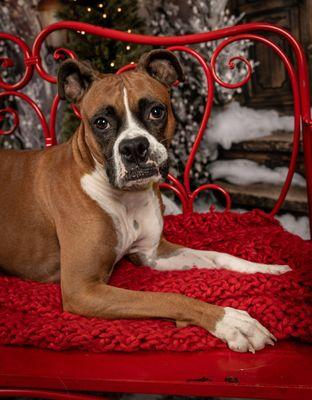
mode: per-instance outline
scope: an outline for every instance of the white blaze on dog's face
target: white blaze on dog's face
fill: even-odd
[[[115,174],[115,185],[120,188],[127,188],[143,186],[151,182],[157,182],[166,177],[168,170],[168,152],[158,135],[154,135],[153,129],[149,131],[144,119],[150,120],[151,125],[153,120],[158,126],[165,127],[167,116],[167,106],[161,102],[144,98],[139,99],[139,106],[140,112],[135,116],[130,109],[127,88],[123,86],[123,99],[125,110],[125,119],[124,124],[113,147],[113,155]]]
[[[60,70],[59,77],[65,97],[67,92],[73,98],[75,93],[80,106],[86,140],[94,158],[104,167],[110,182],[114,187],[125,190],[142,190],[152,182],[158,182],[166,178],[168,171],[168,150],[175,128],[175,122],[172,111],[169,91],[172,84],[176,79],[183,80],[183,73],[180,65],[173,53],[165,50],[155,50],[142,56],[136,69],[117,75],[107,74],[102,75],[93,72],[86,75],[85,71],[81,74],[81,64],[73,61],[67,63],[76,63],[74,71],[65,68]]]

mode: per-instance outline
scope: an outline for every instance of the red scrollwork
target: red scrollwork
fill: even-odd
[[[213,190],[217,191],[223,195],[225,199],[226,203],[226,207],[225,208],[227,211],[230,210],[231,206],[231,198],[228,192],[220,186],[215,184],[206,184],[199,187],[195,190],[194,190],[190,196],[190,201],[192,209],[194,201],[200,192],[204,191],[205,190]]]
[[[13,133],[18,126],[19,124],[19,119],[18,114],[16,110],[10,107],[5,107],[5,108],[0,110],[0,122],[2,122],[6,114],[10,114],[13,118],[12,126],[11,126],[9,130],[6,131],[2,129],[0,129],[0,135],[9,135]]]
[[[63,48],[59,48],[55,50],[53,55],[54,59],[58,61],[59,60],[63,60],[66,58],[78,59],[77,55],[71,50],[69,49]]]
[[[8,40],[14,43],[19,46],[22,51],[24,58],[25,67],[25,71],[21,79],[17,82],[13,84],[9,84],[2,79],[1,72],[0,75],[0,88],[7,90],[18,90],[22,88],[28,84],[31,79],[33,75],[34,69],[34,64],[28,64],[27,60],[31,59],[32,55],[31,51],[25,42],[21,39],[13,35],[4,32],[0,32],[0,40]],[[3,56],[0,60],[1,67],[7,69],[15,65],[12,59]]]
[[[178,51],[185,52],[189,54],[195,58],[200,64],[204,72],[206,80],[207,88],[207,92],[206,103],[201,123],[193,145],[191,149],[190,154],[187,160],[184,172],[183,179],[184,185],[188,198],[190,199],[191,195],[190,190],[190,174],[198,148],[202,140],[208,122],[212,107],[214,94],[214,84],[212,72],[210,65],[207,62],[204,57],[194,50],[190,48],[181,46],[173,46],[168,48],[169,50],[174,51]],[[193,206],[193,202],[189,200],[188,202],[188,208],[191,212]]]
[[[8,96],[13,96],[21,99],[28,103],[30,107],[34,110],[38,117],[42,127],[44,136],[45,138],[45,143],[46,147],[49,147],[54,144],[55,140],[53,138],[50,134],[49,128],[47,124],[46,120],[41,109],[40,108],[33,100],[23,93],[18,92],[14,91],[7,91],[3,92],[0,92],[0,100],[5,97]],[[17,128],[18,124],[18,117],[16,112],[14,109],[13,116],[15,116],[15,121],[13,125],[13,127],[10,131],[5,133],[11,133]],[[1,114],[4,110],[0,110]]]
[[[244,62],[247,67],[247,74],[242,81],[234,84],[232,84],[222,81],[218,76],[216,72],[216,60],[221,51],[227,46],[235,41],[244,40],[251,40],[263,43],[272,49],[280,58],[284,64],[290,78],[294,101],[294,124],[293,145],[293,149],[289,165],[288,173],[280,194],[273,209],[270,214],[272,215],[276,215],[280,209],[287,194],[295,171],[296,163],[299,149],[300,133],[300,108],[299,85],[295,69],[289,59],[284,53],[280,47],[267,38],[253,34],[242,34],[227,39],[220,43],[220,44],[216,49],[212,57],[211,62],[214,78],[221,86],[234,89],[240,87],[246,83],[247,83],[251,76],[251,72],[252,68],[249,62],[243,57],[239,56],[231,58],[228,63],[229,68],[234,68],[233,60],[238,59]]]
[[[2,68],[6,68],[13,67],[14,65],[14,63],[11,58],[5,57],[0,57],[0,66],[1,64]]]
[[[247,73],[243,80],[239,82],[233,83],[229,83],[225,82],[217,75],[216,68],[216,60],[221,51],[226,47],[228,41],[223,41],[217,48],[214,52],[211,59],[211,63],[213,76],[215,81],[220,85],[226,88],[231,89],[236,89],[241,87],[246,84],[249,80],[251,76],[252,72],[252,67],[249,61],[245,57],[241,56],[234,56],[229,58],[227,65],[230,69],[235,69],[236,65],[235,61],[241,61],[246,65],[247,69]],[[235,38],[230,38],[229,43],[240,39]]]

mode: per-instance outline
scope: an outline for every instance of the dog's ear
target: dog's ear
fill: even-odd
[[[66,99],[71,102],[75,103],[79,102],[94,80],[96,79],[97,73],[96,71],[92,69],[91,65],[86,62],[82,62],[72,59],[68,59],[63,61],[59,68],[57,78],[58,89],[58,93],[61,99]]]
[[[139,61],[137,66],[137,70],[145,71],[152,77],[156,79],[168,87],[169,87],[177,80],[184,82],[184,75],[182,66],[180,62],[173,52],[168,50],[160,49],[156,49],[142,55]]]

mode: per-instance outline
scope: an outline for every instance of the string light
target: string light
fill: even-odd
[[[81,31],[81,34],[84,35],[85,35],[85,31]]]
[[[87,9],[88,12],[91,12],[92,9],[89,7]]]
[[[126,46],[126,50],[130,50],[132,48],[129,46],[130,45]]]
[[[101,16],[105,19],[107,18],[107,14],[105,13]]]
[[[103,4],[101,3],[99,3],[98,6],[99,8],[103,8]]]
[[[113,63],[112,61],[110,64],[111,67],[114,67],[115,65],[114,61]]]
[[[126,32],[131,33],[132,32],[131,29],[127,29],[129,30]]]
[[[117,9],[117,12],[121,12],[122,10],[119,6]]]
[[[131,63],[130,61],[130,64],[134,64],[133,60]]]

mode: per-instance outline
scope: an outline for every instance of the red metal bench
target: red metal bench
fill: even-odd
[[[61,399],[83,399],[96,398],[82,392],[116,392],[161,393],[185,395],[247,397],[275,399],[312,399],[312,364],[311,347],[300,343],[282,342],[273,349],[266,349],[254,355],[235,353],[229,350],[217,350],[195,353],[141,352],[128,354],[116,353],[94,354],[76,351],[66,352],[56,352],[31,348],[13,347],[0,347],[0,397],[9,396],[37,397]],[[212,189],[221,191],[226,196],[226,207],[230,209],[230,197],[222,188],[212,184],[203,185],[192,192],[190,188],[190,173],[195,155],[204,132],[211,111],[213,96],[213,86],[215,82],[227,88],[241,87],[251,76],[251,64],[240,56],[229,59],[229,68],[234,68],[234,61],[240,60],[247,65],[247,75],[241,82],[234,84],[225,83],[217,75],[215,67],[218,55],[231,42],[246,39],[262,42],[271,48],[283,62],[290,78],[294,101],[294,122],[293,149],[287,177],[275,206],[270,214],[275,215],[279,210],[285,198],[294,173],[301,133],[303,138],[310,225],[312,232],[312,122],[310,112],[309,82],[307,65],[302,47],[290,33],[279,27],[264,23],[251,23],[206,33],[173,37],[158,37],[130,34],[76,22],[66,21],[48,26],[38,35],[31,50],[23,40],[8,33],[0,33],[0,39],[12,41],[18,45],[24,54],[25,72],[21,80],[13,84],[6,83],[0,78],[0,97],[15,96],[25,101],[34,109],[42,124],[46,146],[56,145],[55,132],[55,123],[59,99],[57,95],[52,102],[49,123],[38,106],[28,96],[18,91],[29,83],[35,70],[46,82],[55,83],[56,79],[44,70],[40,56],[41,44],[51,32],[62,29],[82,30],[88,33],[125,42],[169,47],[173,51],[188,52],[198,60],[204,70],[208,87],[207,102],[201,125],[185,168],[183,184],[170,174],[169,181],[161,186],[172,190],[181,200],[184,212],[192,210],[194,200],[200,191]],[[185,45],[222,39],[210,61]],[[262,35],[267,32],[278,34],[289,43],[296,63],[295,67],[279,47],[271,40]],[[13,115],[14,127],[8,133],[0,130],[0,134],[11,133],[18,124],[18,116],[15,110],[8,108],[0,111],[0,119],[8,112]],[[55,60],[65,56],[76,57],[73,53],[65,49],[59,49],[54,53]],[[2,67],[9,68],[13,60],[1,58]],[[121,69],[118,73],[134,66],[130,65]]]

